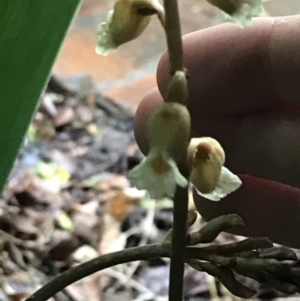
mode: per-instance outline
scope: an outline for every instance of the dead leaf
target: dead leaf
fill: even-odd
[[[121,222],[124,220],[133,206],[138,204],[139,200],[139,199],[131,197],[127,194],[123,192],[119,192],[114,195],[114,196],[110,198],[107,204],[107,209],[108,213],[118,221]]]

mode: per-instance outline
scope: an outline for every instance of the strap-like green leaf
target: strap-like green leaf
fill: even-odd
[[[3,189],[26,132],[28,126],[39,102],[40,96],[49,77],[54,62],[61,45],[72,20],[79,6],[80,0],[1,0],[0,3],[0,191]]]

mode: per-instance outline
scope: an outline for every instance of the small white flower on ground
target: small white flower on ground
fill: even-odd
[[[223,166],[225,162],[225,153],[222,147],[218,141],[209,137],[205,137],[201,138],[194,138],[192,139],[188,148],[188,163],[191,170],[190,177],[191,182],[198,194],[212,201],[218,201],[239,188],[242,183],[238,176],[232,173],[230,170]]]
[[[264,1],[265,2],[269,0],[208,0],[209,3],[219,8],[223,13],[226,19],[234,23],[238,26],[243,28],[244,27],[248,27],[252,25],[252,18],[259,16],[266,16],[267,14],[263,6]]]
[[[146,189],[152,199],[161,199],[165,197],[173,198],[176,188],[176,184],[182,187],[186,187],[188,183],[187,179],[182,176],[176,164],[172,158],[165,152],[161,152],[157,150],[153,149],[145,159],[137,166],[129,172],[129,177],[135,181],[135,186],[139,189]]]
[[[152,15],[156,13],[163,24],[164,20],[164,10],[162,5],[156,0],[117,0],[113,9],[109,11],[106,21],[99,24],[97,31],[98,40],[96,48],[96,53],[105,56],[117,50],[119,46],[132,40],[141,35],[149,23]]]

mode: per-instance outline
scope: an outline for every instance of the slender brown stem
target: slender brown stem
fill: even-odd
[[[171,263],[170,270],[169,301],[181,301],[183,297],[183,288],[184,264],[186,251],[185,247],[186,243],[186,226],[188,207],[188,188],[177,187],[176,193],[174,199],[174,219],[172,233]],[[181,32],[179,13],[177,0],[164,0],[165,16],[165,26],[170,66],[170,74],[173,75],[176,71],[183,70],[183,54]],[[185,163],[180,170],[185,177],[189,174],[187,172],[183,172],[186,168]],[[185,154],[182,155],[185,159]]]
[[[171,255],[169,286],[169,301],[183,301],[183,289],[184,267],[186,256],[187,221],[188,205],[188,188],[177,187],[176,193],[174,199],[174,208],[173,219],[174,217],[172,232]]]
[[[183,297],[183,287],[184,265],[186,250],[186,236],[187,234],[186,229],[187,225],[186,225],[188,209],[188,187],[185,188],[177,187],[174,199],[174,219],[172,233],[171,261],[170,272],[169,301],[181,301]],[[178,4],[177,0],[164,0],[165,18],[165,29],[169,56],[170,68],[170,73],[173,77],[176,71],[183,71],[183,52]],[[188,177],[188,175],[186,163],[179,165],[182,175]],[[183,162],[185,162],[186,154],[182,154]],[[183,105],[186,105],[186,101],[184,98]]]
[[[177,0],[164,0],[165,16],[165,29],[166,33],[168,50],[169,54],[170,68],[170,73],[173,74],[178,70],[183,70],[183,52],[182,48],[181,29],[179,15],[178,5]]]
[[[57,293],[69,285],[83,278],[101,270],[117,265],[133,261],[147,260],[151,260],[162,257],[169,257],[169,249],[168,244],[154,244],[146,246],[131,248],[117,252],[112,253],[99,257],[87,262],[77,266],[63,273],[45,285],[28,298],[27,297],[26,301],[45,301],[52,297]]]

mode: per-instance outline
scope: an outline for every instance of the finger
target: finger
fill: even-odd
[[[157,88],[154,88],[148,93],[140,103],[137,109],[134,122],[134,130],[135,138],[139,147],[145,155],[148,151],[148,140],[146,128],[148,119],[151,113],[154,109],[156,107],[161,103],[162,103],[162,98]]]
[[[193,134],[199,136],[208,135],[217,138],[223,145],[227,154],[227,164],[243,172],[249,171],[260,177],[263,171],[276,175],[291,179],[291,176],[286,177],[287,165],[291,158],[297,158],[298,147],[294,147],[298,139],[297,114],[293,113],[299,111],[297,89],[299,62],[298,56],[299,44],[295,39],[295,27],[299,22],[299,18],[293,17],[274,22],[273,28],[266,34],[267,27],[271,24],[260,25],[261,19],[255,26],[255,31],[252,35],[252,44],[248,31],[246,40],[239,34],[233,34],[234,28],[229,25],[223,25],[216,28],[212,28],[210,34],[199,32],[191,35],[185,39],[185,58],[190,76],[190,89],[191,93],[189,107],[191,112],[193,124]],[[269,184],[266,192],[264,179],[256,182],[254,178],[244,181],[242,188],[217,204],[201,199],[200,213],[207,219],[228,212],[228,208],[246,218],[247,225],[245,235],[261,235],[265,233],[275,241],[294,246],[298,246],[294,231],[298,223],[298,217],[300,213],[299,202],[299,190],[286,186],[278,188],[279,183]],[[158,91],[154,89],[141,104],[137,113],[135,130],[137,139],[143,151],[147,152],[147,137],[145,137],[145,125],[152,109],[162,100]],[[158,72],[158,80],[162,91],[167,81],[166,56],[161,62]],[[279,132],[283,138],[287,132],[290,138],[280,145],[283,156],[278,156],[278,147],[281,141],[278,137]],[[219,40],[226,31],[232,43],[227,43],[226,47],[219,44]],[[202,45],[196,54],[188,52],[192,45],[197,42]],[[215,35],[214,47],[205,48],[210,35]],[[277,116],[270,122],[269,118],[270,108],[277,112]],[[277,164],[271,160],[285,157],[288,161]],[[274,141],[278,142],[275,148],[277,152],[270,157],[270,146],[273,150]],[[215,51],[220,50],[217,44],[227,56],[213,55]],[[294,123],[285,128],[284,120]],[[278,173],[274,172],[274,166],[278,166]],[[198,41],[191,40],[192,35],[200,35],[192,38]],[[263,162],[252,160],[262,158]],[[269,157],[269,165],[264,158]],[[288,60],[284,67],[285,56]],[[300,170],[294,166],[293,171]],[[221,44],[227,42],[224,38]],[[270,124],[272,131],[268,132]],[[237,115],[225,116],[233,113]],[[289,131],[294,132],[291,137]],[[267,143],[263,141],[267,137]],[[271,169],[265,168],[271,165]],[[250,59],[251,65],[247,63]],[[282,218],[278,219],[281,213]],[[187,48],[189,42],[191,46]]]
[[[228,24],[218,26],[186,35],[184,41],[185,64],[188,68],[190,76],[189,83],[190,94],[189,103],[194,132],[198,135],[202,128],[201,122],[214,122],[216,115],[223,116],[228,114],[243,113],[250,111],[279,106],[283,101],[285,107],[292,106],[290,112],[299,111],[300,84],[298,86],[300,70],[300,42],[298,38],[297,25],[300,25],[300,16],[282,18],[268,18],[256,20],[255,25],[247,29],[240,29],[232,25]],[[141,142],[140,146],[146,150],[146,141],[143,131],[146,119],[144,117],[150,114],[149,107],[153,108],[161,98],[158,92],[151,91],[150,95],[141,103],[136,115],[136,136]],[[160,61],[157,74],[159,88],[163,91],[168,79],[168,65],[167,58],[165,54]],[[296,100],[287,104],[285,100]]]
[[[190,92],[189,105],[192,117],[195,121],[201,117],[240,113],[272,106],[282,102],[292,101],[300,103],[300,87],[299,83],[300,65],[300,41],[299,36],[300,16],[256,19],[253,26],[246,29],[242,29],[230,24],[220,25],[186,35],[183,39],[184,53],[184,64],[189,73],[189,86]],[[158,86],[162,92],[165,88],[169,79],[168,72],[168,56],[164,55],[159,64],[157,75]]]
[[[300,110],[296,108],[291,109],[284,107],[279,107],[273,109],[257,111],[215,118],[200,118],[192,122],[192,137],[210,136],[218,140],[224,148],[226,155],[226,160],[225,165],[235,173],[246,174],[280,182],[300,188],[300,179],[299,175],[300,167],[300,162],[298,158],[300,157]],[[147,119],[154,107],[161,102],[161,97],[157,89],[154,89],[146,96],[140,105],[136,115],[135,126],[136,139],[143,152],[147,153],[147,147],[146,127]]]
[[[198,210],[205,220],[209,220],[220,215],[234,213],[239,215],[244,220],[245,226],[234,231],[235,234],[253,237],[258,236],[267,237],[276,243],[281,244],[295,248],[300,248],[300,235],[298,230],[300,226],[300,189],[283,184],[245,175],[242,175],[241,178],[243,183],[240,189],[229,195],[224,199],[219,202],[213,202],[200,197],[194,192],[195,204]]]
[[[248,29],[241,29],[229,24],[215,27],[188,35],[184,37],[185,62],[190,74],[190,92],[189,107],[192,119],[192,137],[209,135],[220,141],[227,154],[226,165],[236,173],[245,173],[278,181],[300,187],[300,179],[298,175],[300,168],[300,163],[297,159],[300,155],[300,142],[298,138],[300,133],[300,86],[298,82],[300,63],[300,44],[296,25],[300,25],[300,16],[294,16],[285,18],[267,18],[257,20],[254,26]],[[160,62],[158,70],[158,82],[162,90],[165,85],[168,73],[167,66],[167,56],[165,55]],[[140,107],[139,112],[143,111],[143,107],[147,101],[147,97]],[[139,130],[144,131],[142,126]],[[144,138],[143,144],[147,143]]]
[[[195,205],[204,219],[209,220],[223,214],[235,213],[241,216],[244,220],[246,227],[234,233],[249,236],[267,236],[275,242],[287,245],[293,247],[300,247],[300,237],[295,230],[300,228],[300,190],[296,188],[276,182],[250,176],[242,175],[241,177],[243,182],[242,187],[219,202],[214,202],[201,198],[194,193]],[[245,155],[243,155],[244,150],[237,148],[237,152],[233,155],[229,152],[226,153],[227,159],[227,165],[234,165],[232,170],[238,169],[243,170],[247,168],[255,173],[261,168],[260,172],[268,172],[266,161],[262,162],[252,160],[259,156],[252,144],[257,145],[253,140],[257,134],[267,131],[272,126],[272,122],[260,122],[260,128],[253,119],[245,123],[244,130],[241,130],[241,134],[234,130],[240,128],[237,124],[241,122],[241,119],[226,118],[217,121],[213,119],[201,122],[201,126],[198,130],[199,136],[208,135],[214,137],[218,137],[218,140],[227,141],[226,149],[232,145],[237,146],[236,142],[243,137],[248,137],[249,145]],[[153,89],[143,100],[137,112],[135,123],[135,128],[136,138],[143,152],[147,153],[147,139],[145,130],[148,118],[154,108],[162,101],[161,96],[157,89]],[[284,164],[279,172],[274,172],[274,167],[271,163],[271,172],[270,176],[285,174]],[[281,150],[285,153],[294,149],[292,145],[288,145]],[[292,154],[287,154],[284,158],[300,158]],[[289,136],[287,131],[280,131],[282,136]],[[264,135],[258,139],[265,140]],[[295,136],[289,143],[295,141]],[[253,152],[255,157],[250,157]],[[248,157],[252,158],[248,163]],[[230,149],[235,152],[235,148]],[[246,117],[241,118],[245,121]],[[258,148],[258,152],[262,150]],[[236,162],[240,162],[238,166]],[[279,139],[280,142],[284,141]]]

